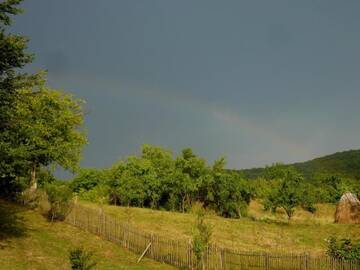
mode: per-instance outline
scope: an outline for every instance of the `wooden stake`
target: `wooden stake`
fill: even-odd
[[[146,253],[150,247],[152,243],[150,242],[142,254],[139,258],[137,262],[138,263],[139,263]]]

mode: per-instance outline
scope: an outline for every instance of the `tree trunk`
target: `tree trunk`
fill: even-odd
[[[36,173],[37,165],[34,163],[32,166],[31,171],[30,186],[30,190],[35,191],[37,190],[37,186]]]

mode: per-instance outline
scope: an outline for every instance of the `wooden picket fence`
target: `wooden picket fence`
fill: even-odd
[[[82,229],[100,236],[140,255],[140,260],[143,256],[184,269],[191,269],[212,270],[214,269],[227,270],[239,269],[244,270],[344,270],[360,270],[360,263],[334,259],[326,256],[320,257],[313,257],[306,254],[276,254],[266,253],[244,252],[223,248],[213,244],[207,249],[200,263],[196,259],[190,239],[188,240],[179,240],[171,239],[158,235],[139,230],[126,223],[116,219],[100,210],[88,208],[76,203],[66,219],[67,222]]]

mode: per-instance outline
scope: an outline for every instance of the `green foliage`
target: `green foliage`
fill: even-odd
[[[192,245],[193,249],[196,259],[197,264],[197,268],[200,269],[204,267],[205,258],[207,249],[208,249],[211,242],[213,227],[206,222],[206,211],[200,203],[196,203],[193,208],[193,211],[196,217],[193,233]]]
[[[93,260],[93,253],[85,250],[82,248],[78,248],[71,250],[69,253],[69,257],[71,268],[73,270],[89,270],[93,269],[96,265],[96,264]]]
[[[296,207],[300,206],[307,210],[311,212],[315,211],[313,194],[309,192],[309,188],[304,184],[304,180],[302,176],[297,172],[295,168],[289,167],[285,167],[281,168],[277,165],[273,166],[277,168],[268,168],[272,171],[276,171],[271,180],[276,182],[276,186],[271,190],[269,192],[265,198],[265,202],[264,203],[265,209],[274,211],[278,208],[283,208],[287,214],[289,221],[294,213]]]
[[[351,150],[349,151],[339,152],[334,154],[318,158],[308,161],[300,163],[296,163],[283,166],[288,166],[296,168],[305,178],[307,180],[311,180],[318,175],[337,175],[343,178],[356,179],[360,179],[360,150]],[[264,175],[265,168],[256,168],[252,169],[249,169],[237,171],[243,174],[246,178],[250,179],[254,179],[265,176]]]
[[[105,182],[107,179],[107,175],[105,171],[91,168],[81,168],[78,172],[76,177],[71,181],[70,186],[74,192],[79,192],[80,190],[84,191],[88,191],[94,188],[98,185]]]
[[[26,89],[18,90],[18,97],[11,109],[11,115],[17,120],[11,124],[3,135],[6,141],[13,141],[14,145],[8,148],[8,156],[21,163],[22,167],[27,168],[27,175],[31,170],[32,184],[36,189],[36,172],[38,172],[40,166],[58,165],[66,169],[70,169],[75,170],[79,162],[82,146],[87,142],[84,133],[79,130],[83,122],[83,113],[80,100],[73,99],[71,95],[63,93],[59,91],[48,89],[44,87],[37,91]]]
[[[99,204],[108,204],[110,203],[109,196],[110,191],[109,190],[109,186],[104,184],[101,184],[97,185],[93,188],[88,190],[84,189],[80,189],[78,193],[80,199],[87,201],[88,201]]]
[[[342,259],[360,262],[360,242],[354,242],[350,239],[344,239],[338,240],[334,237],[331,237],[328,241],[327,254],[331,257],[337,259]]]
[[[48,212],[48,217],[50,221],[59,220],[64,220],[70,212],[73,205],[72,198],[72,190],[65,184],[60,182],[56,182],[49,184],[45,185],[45,189],[48,199],[49,205],[50,203],[50,208]]]
[[[212,167],[206,165],[206,161],[192,152],[191,148],[184,149],[178,157],[174,158],[171,152],[156,146],[144,145],[141,151],[141,156],[131,156],[124,161],[117,163],[105,172],[106,179],[102,180],[103,171],[91,170],[81,171],[71,184],[73,190],[78,192],[81,199],[96,201],[98,197],[105,198],[108,191],[108,202],[127,206],[148,207],[156,209],[164,209],[184,212],[190,210],[193,203],[197,201],[202,202],[206,208],[214,210],[221,216],[237,218],[245,215],[247,207],[253,194],[248,182],[244,180],[237,174],[228,172],[224,169],[225,163],[225,158],[218,159]],[[103,183],[102,189],[95,189],[98,184]]]
[[[6,31],[12,22],[11,16],[23,12],[18,6],[23,1],[17,0],[5,0],[0,3],[0,194],[14,199],[13,193],[20,192],[25,188],[22,182],[17,180],[18,176],[24,176],[28,171],[28,169],[22,160],[18,160],[13,154],[19,142],[23,140],[18,134],[9,133],[11,126],[19,120],[13,115],[12,110],[16,102],[19,97],[18,92],[20,89],[32,87],[43,84],[42,73],[31,75],[21,73],[21,68],[32,61],[33,56],[26,52],[28,39],[22,36],[11,34]]]

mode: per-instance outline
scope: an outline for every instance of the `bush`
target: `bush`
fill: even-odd
[[[84,168],[79,170],[79,172],[77,176],[70,182],[70,186],[74,193],[75,192],[80,192],[80,190],[83,190],[88,191],[94,188],[98,185],[105,182],[106,180],[106,173],[104,170],[100,170],[92,168]]]
[[[72,194],[71,190],[67,185],[56,182],[55,183],[47,184],[45,187],[46,193],[48,197],[48,201],[50,205],[50,208],[48,212],[48,217],[51,221],[58,220],[64,220],[71,210],[73,205],[72,198]]]
[[[110,202],[109,197],[110,199],[110,190],[109,186],[102,184],[100,184],[90,190],[87,190],[81,189],[79,193],[78,194],[80,199],[82,200],[89,201],[94,203],[103,204],[109,204]]]
[[[328,241],[328,245],[327,254],[331,257],[337,259],[342,259],[360,262],[360,243],[359,241],[355,243],[350,239],[344,239],[338,240],[334,237],[331,237]]]
[[[46,200],[46,195],[43,190],[35,190],[27,189],[18,194],[17,201],[26,206],[30,208],[30,209],[34,209],[38,207],[42,200]]]
[[[72,250],[69,253],[69,258],[72,270],[89,270],[93,269],[96,265],[92,258],[94,253],[86,251],[82,248],[77,248]]]
[[[197,203],[192,207],[192,212],[196,214],[196,219],[193,234],[193,239],[192,241],[193,249],[196,259],[197,264],[197,268],[200,269],[204,266],[206,258],[206,251],[210,244],[213,230],[212,226],[207,223],[205,219],[206,215],[206,211],[203,207],[201,203]]]

